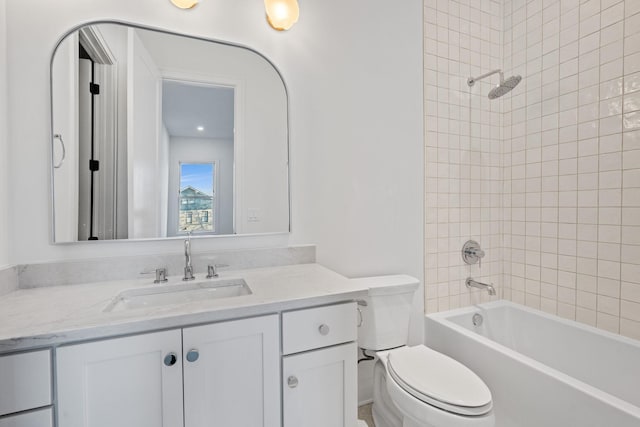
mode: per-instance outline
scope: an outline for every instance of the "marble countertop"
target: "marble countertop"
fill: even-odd
[[[103,311],[119,293],[128,289],[163,286],[154,284],[150,278],[18,290],[0,297],[0,352],[4,352],[64,344],[66,343],[155,330],[168,329],[235,318],[248,317],[281,311],[360,298],[366,294],[365,282],[348,279],[318,264],[299,264],[297,265],[221,272],[218,280],[241,278],[249,285],[252,294],[228,298],[203,300],[187,303],[138,308],[114,312]],[[180,276],[169,277],[168,285],[182,283]]]

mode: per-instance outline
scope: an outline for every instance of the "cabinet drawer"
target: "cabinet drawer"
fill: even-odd
[[[324,347],[356,340],[357,335],[356,302],[351,302],[336,305],[293,311],[283,313],[283,354],[288,354],[300,352],[316,348]]]
[[[31,412],[0,418],[0,427],[53,427],[52,412],[51,408],[48,408]]]
[[[17,354],[0,357],[0,415],[46,406],[52,404],[51,391],[51,359],[50,350],[43,350],[27,353]]]

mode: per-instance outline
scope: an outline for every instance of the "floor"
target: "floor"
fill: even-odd
[[[372,416],[371,412],[372,404],[368,404],[366,405],[360,406],[358,409],[358,418],[365,421],[367,423],[368,427],[375,427]]]

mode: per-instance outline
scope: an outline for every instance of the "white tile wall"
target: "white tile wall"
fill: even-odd
[[[425,142],[426,146],[425,253],[426,312],[433,312],[486,300],[486,293],[470,292],[463,287],[467,275],[494,283],[505,298],[615,332],[640,339],[640,0],[425,0]],[[524,79],[514,91],[493,102],[486,97],[497,75],[469,89],[465,79],[501,67],[507,76],[519,73]],[[461,263],[460,248],[469,237],[479,241],[487,253],[481,270]]]
[[[500,291],[502,275],[502,116],[500,102],[490,102],[486,96],[492,86],[489,80],[478,82],[471,90],[466,82],[469,77],[500,67],[502,55],[502,1],[486,0],[425,0],[425,115],[426,188],[425,209],[426,215],[425,238],[425,306],[427,312],[444,310],[489,299],[487,292],[468,291],[464,284],[466,277],[471,276],[478,280],[493,283]],[[481,268],[464,264],[461,257],[461,248],[467,239],[478,240],[487,254]]]
[[[628,336],[640,337],[640,0],[505,0],[503,61],[505,68],[523,76],[521,85],[503,100],[504,122],[504,224],[505,260],[504,295],[514,301]]]

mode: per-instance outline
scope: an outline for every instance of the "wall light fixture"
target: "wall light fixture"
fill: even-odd
[[[190,9],[194,7],[198,4],[199,0],[169,0],[177,7],[183,9]]]
[[[299,6],[297,0],[264,0],[267,19],[271,27],[279,31],[288,30],[298,21],[299,15]]]

